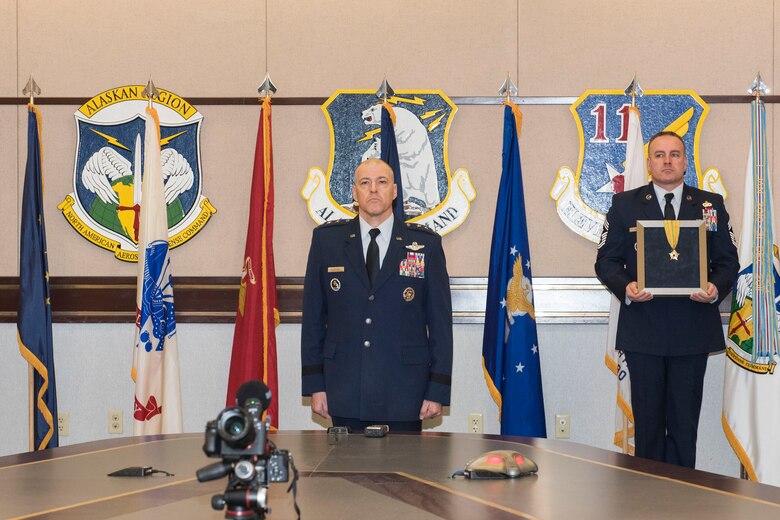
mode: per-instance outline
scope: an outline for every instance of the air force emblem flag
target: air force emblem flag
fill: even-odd
[[[580,147],[578,165],[576,173],[566,166],[560,168],[550,194],[556,202],[556,208],[560,218],[571,230],[583,237],[597,243],[614,194],[623,191],[623,175],[628,135],[628,114],[632,99],[620,90],[587,90],[570,108],[578,129]],[[659,131],[672,131],[677,133],[685,143],[688,161],[685,184],[727,196],[719,173],[714,167],[702,172],[699,161],[699,144],[701,127],[710,109],[694,91],[646,91],[643,96],[635,99],[641,115],[642,134],[646,142]]]
[[[141,115],[149,101],[141,94],[145,86],[124,86],[105,91],[89,100],[76,111],[77,143],[74,172],[74,189],[58,207],[71,225],[85,238],[96,245],[114,252],[116,258],[125,261],[136,262],[138,257],[137,247],[142,175],[144,120]],[[169,244],[171,248],[181,245],[200,231],[216,210],[202,194],[202,171],[200,161],[200,130],[203,118],[195,107],[172,92],[160,89],[160,97],[154,101],[160,117],[160,141],[169,233]]]

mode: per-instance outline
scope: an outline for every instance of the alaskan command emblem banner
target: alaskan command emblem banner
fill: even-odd
[[[613,195],[625,190],[624,168],[631,102],[631,97],[619,90],[587,90],[570,108],[577,126],[580,145],[577,172],[566,166],[560,168],[550,194],[555,201],[559,218],[575,233],[593,242],[598,242],[606,214],[610,207]],[[688,168],[685,175],[685,184],[726,196],[719,172],[713,168],[703,171],[699,163],[699,143],[701,127],[710,109],[694,91],[645,90],[643,96],[636,99],[636,105],[642,115],[643,134],[649,138],[661,130],[677,132],[685,143],[688,160]]]
[[[31,415],[30,450],[41,450],[58,446],[57,405],[48,265],[43,200],[42,146],[40,140],[41,115],[36,106],[29,103],[27,157],[22,202],[20,243],[19,298],[17,324],[18,342],[21,355],[31,367],[32,379],[30,387]]]
[[[149,101],[142,93],[144,86],[132,85],[107,90],[90,99],[76,111],[77,141],[74,171],[74,189],[58,207],[72,227],[82,236],[94,244],[113,252],[117,259],[132,262],[138,260],[138,228],[142,173],[145,168],[142,147],[144,131],[144,111]],[[200,157],[200,134],[203,117],[193,105],[170,91],[159,89],[161,95],[153,101],[160,115],[160,139],[162,170],[170,247],[175,248],[192,238],[202,229],[216,210],[202,193],[203,179]]]
[[[757,100],[752,102],[752,137],[746,172],[742,232],[739,244],[740,271],[732,295],[731,316],[727,333],[722,425],[725,434],[750,479],[761,483],[780,486],[780,370],[776,370],[780,357],[780,339],[778,335],[778,314],[780,310],[780,281],[777,242],[773,227],[774,219],[771,188],[772,179],[767,164],[766,118],[764,102]]]
[[[398,192],[403,194],[403,208],[406,221],[425,225],[442,235],[452,232],[465,221],[476,193],[466,169],[460,168],[450,173],[447,143],[450,125],[458,107],[442,92],[437,90],[397,90],[387,101],[394,115],[393,124],[402,182]],[[337,219],[353,218],[356,214],[353,207],[352,188],[354,170],[364,159],[380,157],[384,144],[381,137],[383,104],[372,90],[338,90],[321,106],[330,130],[331,142],[329,166],[327,172],[318,167],[311,168],[301,193],[307,204],[310,215],[318,224]]]

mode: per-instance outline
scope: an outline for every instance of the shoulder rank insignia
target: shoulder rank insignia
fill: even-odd
[[[420,245],[415,240],[412,244],[408,245],[405,245],[406,249],[413,251],[417,251],[422,249],[426,246],[424,245]]]

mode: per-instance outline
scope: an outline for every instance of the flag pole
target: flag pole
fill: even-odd
[[[148,97],[148,108],[151,110],[153,107],[153,102],[154,98],[159,98],[159,91],[155,86],[150,76],[149,80],[146,86],[142,92],[142,95]]]
[[[517,96],[519,92],[517,87],[512,80],[509,72],[507,72],[506,80],[502,85],[499,90],[499,95],[505,97],[505,103],[512,103],[511,96]]]
[[[629,423],[627,415],[625,413],[621,413],[622,417],[622,432],[621,447],[622,453],[627,454],[630,452],[629,445]],[[631,100],[631,107],[636,107],[636,98],[638,90],[641,90],[636,80],[636,74],[632,80],[626,91],[626,92],[630,94]]]
[[[268,72],[267,71],[263,83],[259,86],[258,91],[261,100],[264,99],[268,99],[272,97],[272,95],[276,93],[277,89],[273,83]]]
[[[35,407],[34,370],[32,365],[28,363],[28,443],[29,451],[35,451],[36,448],[35,443],[34,423]],[[29,104],[34,105],[35,96],[41,93],[41,89],[37,84],[31,74],[22,92],[24,96],[29,96]]]
[[[769,91],[763,82],[759,71],[747,92],[755,97],[755,102],[756,110],[758,110],[762,102],[761,97]],[[740,479],[745,480],[750,480],[750,478],[745,464],[740,461]],[[754,162],[754,171],[756,170]],[[759,139],[761,136],[759,132]],[[754,179],[754,185],[755,183],[755,177]],[[754,155],[754,160],[756,160]]]

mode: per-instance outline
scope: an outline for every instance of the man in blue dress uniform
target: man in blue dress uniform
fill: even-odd
[[[685,185],[683,181],[687,163],[684,141],[674,132],[661,132],[649,140],[647,166],[653,180],[648,185],[615,195],[602,232],[595,267],[598,276],[621,303],[615,347],[624,352],[631,379],[631,391],[637,456],[695,468],[697,431],[702,399],[704,377],[709,353],[724,349],[724,335],[718,305],[730,292],[738,272],[738,256],[722,196]],[[695,292],[688,297],[656,297],[637,286],[636,220],[704,220],[706,226],[707,272],[706,291]],[[670,244],[668,262],[678,261],[676,249]]]
[[[311,397],[312,411],[325,418],[331,418],[334,426],[348,426],[355,430],[374,424],[388,424],[394,431],[421,431],[422,420],[440,415],[444,404],[449,406],[453,347],[451,297],[445,258],[439,235],[423,226],[394,220],[392,205],[397,193],[391,167],[379,159],[368,159],[356,168],[353,195],[358,207],[358,217],[324,224],[314,229],[304,284],[301,351],[302,367],[302,395]]]

